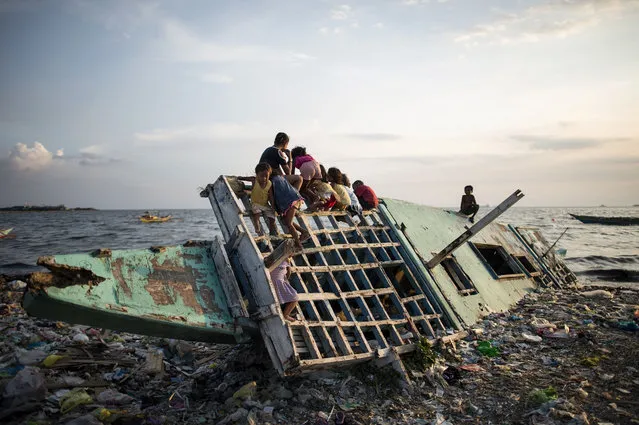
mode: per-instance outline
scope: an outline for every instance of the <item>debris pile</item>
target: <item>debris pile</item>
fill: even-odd
[[[447,425],[468,423],[479,424],[639,424],[639,363],[636,358],[639,352],[639,291],[619,289],[584,291],[541,291],[530,294],[508,313],[493,314],[472,328],[465,339],[434,347],[422,340],[416,351],[404,358],[411,386],[392,367],[377,368],[370,363],[344,369],[318,371],[303,376],[280,378],[273,369],[265,349],[258,345],[220,345],[160,339],[27,317],[19,306],[25,286],[21,281],[0,281],[0,422],[8,424],[301,424],[398,424]]]

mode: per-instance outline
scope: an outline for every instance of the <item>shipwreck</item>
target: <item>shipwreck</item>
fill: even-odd
[[[39,264],[48,268],[51,273],[33,273],[23,304],[28,314],[56,320],[154,336],[220,343],[242,343],[261,339],[278,373],[285,375],[373,360],[380,364],[390,363],[401,369],[401,356],[414,350],[421,339],[449,341],[464,335],[463,331],[491,312],[506,310],[537,286],[571,286],[576,279],[537,228],[498,224],[495,219],[524,196],[518,190],[474,225],[454,212],[390,199],[381,200],[379,208],[354,218],[344,212],[299,213],[294,220],[312,235],[299,251],[283,237],[258,236],[250,219],[246,184],[233,177],[221,176],[200,194],[210,202],[222,234],[211,241],[191,241],[179,246],[160,246],[137,250],[99,249],[91,253],[40,257]],[[285,322],[268,272],[290,256],[292,265],[291,283],[298,293],[297,321]]]

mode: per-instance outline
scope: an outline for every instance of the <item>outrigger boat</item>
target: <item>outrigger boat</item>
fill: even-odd
[[[0,239],[11,238],[15,237],[16,236],[10,233],[13,231],[13,228],[8,228],[6,229],[0,229]]]
[[[30,315],[147,335],[222,343],[262,341],[276,369],[283,375],[374,360],[377,365],[390,364],[402,374],[401,356],[416,349],[420,340],[449,342],[468,334],[463,331],[491,312],[504,311],[539,286],[563,287],[577,280],[538,229],[499,224],[493,221],[525,195],[518,190],[474,225],[458,215],[440,209],[384,198],[377,210],[364,212],[359,223],[345,212],[300,213],[294,220],[312,235],[299,251],[290,240],[272,236],[258,236],[251,221],[248,187],[233,177],[221,176],[200,193],[209,200],[222,234],[209,241],[190,241],[182,245],[136,250],[99,249],[91,253],[43,257],[37,262],[51,271],[31,274],[23,305]],[[288,258],[291,265],[290,282],[300,295],[294,321],[285,321],[269,271]]]
[[[639,225],[639,217],[612,217],[592,216],[569,214],[574,218],[585,224],[591,224],[614,225]]]

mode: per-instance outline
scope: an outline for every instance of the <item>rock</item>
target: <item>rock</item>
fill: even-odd
[[[47,390],[45,381],[37,368],[27,367],[17,373],[15,377],[7,384],[3,392],[4,404],[7,407],[20,405],[32,400],[40,401],[45,399]]]

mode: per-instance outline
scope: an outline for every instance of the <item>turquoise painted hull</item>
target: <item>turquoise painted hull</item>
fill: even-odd
[[[195,246],[173,246],[152,250],[117,250],[99,254],[81,254],[61,255],[41,258],[39,262],[52,270],[53,275],[62,274],[61,278],[55,282],[32,282],[23,304],[28,314],[57,320],[154,336],[225,343],[233,343],[248,340],[248,335],[232,316],[212,256],[209,242]],[[70,283],[68,277],[75,270],[91,271],[83,276],[84,284]]]

